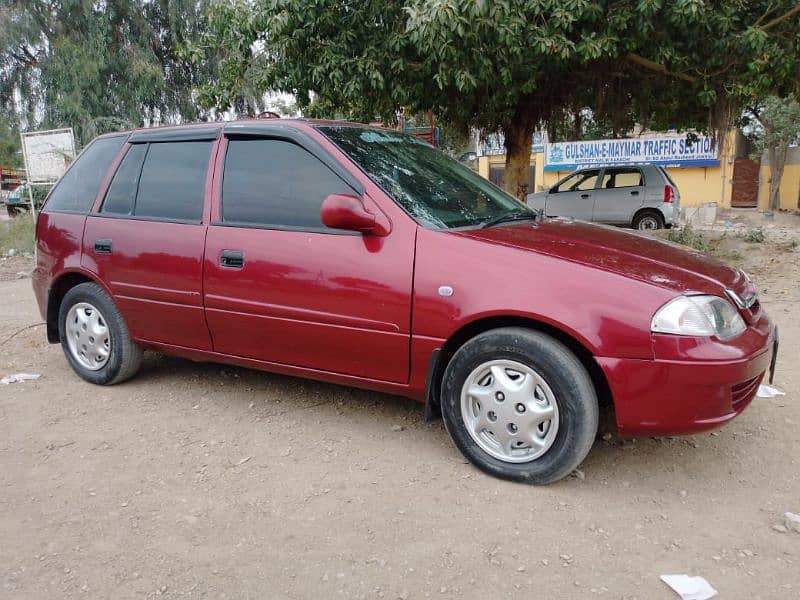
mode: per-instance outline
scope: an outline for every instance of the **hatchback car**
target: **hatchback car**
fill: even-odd
[[[776,334],[746,274],[695,252],[613,228],[539,216],[478,175],[422,141],[397,132],[334,122],[277,120],[162,128],[101,136],[90,144],[53,189],[38,219],[34,289],[51,343],[60,343],[71,368],[88,383],[117,384],[135,375],[145,350],[272,371],[411,397],[426,404],[426,416],[440,413],[455,444],[479,468],[498,477],[533,483],[550,483],[570,473],[585,458],[596,436],[600,403],[611,403],[622,436],[679,434],[707,430],[731,420],[748,406],[775,353]]]
[[[541,211],[548,216],[572,217],[580,220],[627,226],[643,230],[658,229],[669,227],[678,222],[680,211],[680,196],[677,187],[665,169],[657,165],[640,165],[636,166],[606,167],[582,169],[568,175],[548,190],[528,195],[527,204],[530,208]]]

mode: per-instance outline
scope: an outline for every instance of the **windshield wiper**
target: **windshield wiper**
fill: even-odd
[[[529,220],[534,220],[538,217],[536,212],[525,210],[527,211],[516,211],[504,214],[489,220],[481,224],[481,228],[487,228],[506,222]]]

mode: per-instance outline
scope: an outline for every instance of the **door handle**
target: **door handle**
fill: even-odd
[[[96,254],[108,254],[112,253],[112,239],[99,239],[94,241],[94,250]]]
[[[244,252],[233,250],[223,250],[220,257],[220,264],[222,267],[233,268],[242,268],[244,264]]]
[[[590,194],[586,193],[580,195],[581,198],[585,199],[590,197]]]
[[[631,196],[632,195],[635,196],[639,195],[639,191],[637,190],[634,190],[630,191]]]

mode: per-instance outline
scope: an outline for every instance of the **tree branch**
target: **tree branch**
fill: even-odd
[[[800,3],[782,15],[773,19],[759,28],[763,30],[766,30],[774,26],[800,12]]]
[[[683,73],[675,73],[670,71],[663,65],[645,58],[636,54],[630,53],[625,56],[628,61],[653,71],[657,72],[686,81],[692,83],[697,81],[696,77]]]

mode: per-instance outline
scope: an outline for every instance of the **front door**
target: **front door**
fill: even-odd
[[[331,193],[355,194],[354,189],[316,155],[295,140],[278,137],[236,137],[227,140],[218,201],[206,239],[204,293],[207,319],[216,352],[276,363],[394,382],[404,382],[408,380],[412,281],[415,229],[412,223],[396,223],[391,233],[384,238],[325,228],[320,219],[321,202]],[[363,200],[370,211],[380,210],[366,195]]]
[[[547,194],[545,212],[547,216],[563,216],[588,221],[592,221],[593,207],[593,197],[600,173],[600,169],[591,169],[578,172],[563,180]]]
[[[645,197],[645,187],[641,169],[634,167],[605,168],[600,185],[594,194],[594,210],[593,221],[618,224],[630,224],[637,209],[643,205]]]
[[[84,230],[82,261],[85,267],[97,273],[109,289],[134,338],[140,340],[166,343],[196,349],[211,350],[211,342],[202,305],[202,260],[206,227],[203,223],[205,184],[214,142],[210,140],[130,144],[109,186],[99,211],[88,216]]]

